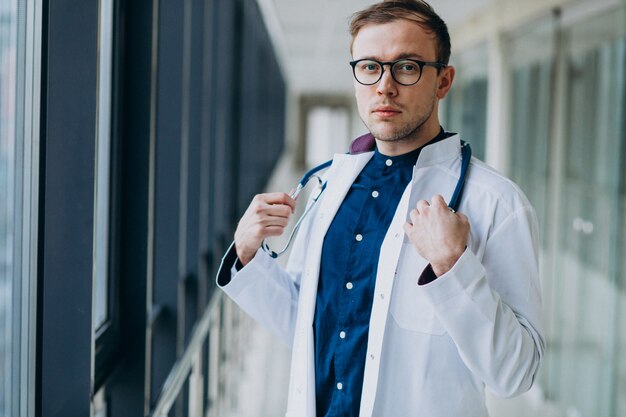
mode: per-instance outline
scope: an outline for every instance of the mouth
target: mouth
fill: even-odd
[[[380,117],[386,118],[391,117],[392,117],[401,113],[402,112],[398,109],[394,107],[390,106],[379,106],[375,108],[374,107],[373,113]]]

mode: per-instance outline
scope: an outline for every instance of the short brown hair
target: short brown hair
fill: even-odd
[[[350,50],[352,50],[352,44],[359,31],[365,26],[369,24],[383,24],[392,22],[401,19],[409,20],[417,23],[425,29],[434,33],[437,43],[437,61],[446,64],[449,62],[451,47],[450,38],[447,26],[444,22],[429,4],[422,0],[387,0],[371,6],[354,14],[351,19],[349,29],[352,40],[351,41]]]

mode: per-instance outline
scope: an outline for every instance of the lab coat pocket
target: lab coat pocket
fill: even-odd
[[[429,263],[419,255],[411,243],[404,243],[397,268],[390,307],[390,312],[393,318],[400,328],[415,332],[436,335],[444,334],[445,330],[436,316],[433,308],[426,298],[423,290],[417,283],[420,275]]]

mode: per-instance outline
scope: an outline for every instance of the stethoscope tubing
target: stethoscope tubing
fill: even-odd
[[[459,179],[457,182],[455,189],[448,205],[451,211],[456,212],[460,204],[465,185],[467,173],[472,154],[470,144],[464,141],[461,141],[461,169]]]
[[[284,247],[277,252],[271,250],[265,240],[262,241],[261,247],[265,252],[273,258],[276,258],[286,252],[294,236],[298,230],[302,221],[313,207],[325,189],[328,181],[322,181],[320,177],[316,175],[316,173],[328,167],[332,163],[332,159],[310,170],[302,177],[293,193],[289,196],[294,199],[297,198],[300,193],[304,188],[310,179],[315,178],[318,180],[319,191],[313,198],[306,208],[304,212],[297,221],[292,230]]]
[[[276,252],[270,249],[264,239],[260,247],[270,256],[276,258],[286,252],[301,223],[315,204],[326,188],[327,181],[322,181],[317,173],[327,168],[332,164],[332,159],[311,169],[304,174],[300,180],[295,190],[289,196],[295,200],[306,185],[312,178],[317,178],[320,189],[318,193],[312,200],[293,228],[284,247],[280,250]],[[457,211],[460,204],[464,189],[468,170],[472,154],[470,144],[461,140],[461,169],[459,179],[456,184],[455,189],[448,205],[449,209],[453,212]]]

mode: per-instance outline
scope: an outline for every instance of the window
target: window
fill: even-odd
[[[104,379],[113,369],[113,363],[116,353],[119,349],[120,329],[118,307],[118,278],[116,274],[118,242],[116,242],[116,212],[114,193],[119,190],[116,186],[116,172],[111,158],[114,153],[115,137],[113,106],[113,97],[115,89],[114,70],[114,28],[115,0],[100,0],[99,4],[97,100],[97,106],[94,179],[95,183],[93,250],[93,291],[92,316],[95,345],[94,369],[95,390],[99,389]]]
[[[547,222],[550,145],[551,126],[554,86],[552,82],[554,47],[554,24],[551,19],[540,21],[533,26],[513,35],[508,49],[511,62],[511,82],[510,93],[511,177],[524,191],[533,205],[538,217],[542,239],[542,244],[546,244],[549,227]],[[541,49],[535,48],[538,43],[545,46]]]
[[[3,195],[0,199],[0,376],[0,413],[4,416],[11,415],[12,392],[11,387],[13,369],[11,364],[13,357],[20,352],[12,352],[13,308],[13,285],[16,269],[14,252],[17,241],[16,236],[20,231],[16,230],[20,214],[15,212],[16,198],[16,139],[15,135],[16,111],[16,93],[15,82],[16,74],[17,42],[16,38],[17,26],[17,2],[2,2],[0,12],[0,92],[1,96],[0,103],[0,189]]]
[[[488,55],[486,45],[482,44],[466,50],[453,57],[453,64],[457,69],[455,81],[448,95],[444,101],[445,109],[445,122],[443,126],[448,131],[460,133],[462,139],[470,143],[473,155],[483,160],[486,156],[485,149],[486,142],[487,104],[488,83],[487,74]]]
[[[347,148],[346,143],[349,138],[349,118],[348,109],[344,107],[316,106],[309,110],[307,119],[305,163],[307,167],[313,167],[329,160],[336,153],[344,153]]]
[[[94,254],[95,263],[94,272],[94,328],[98,329],[105,323],[108,317],[109,293],[108,289],[109,275],[109,218],[110,201],[111,133],[111,105],[112,83],[112,62],[113,0],[101,0],[100,8],[98,78],[98,107],[96,161],[96,190],[95,213]]]
[[[565,146],[563,150],[564,160],[561,176],[563,184],[560,190],[561,222],[558,235],[559,249],[556,263],[563,265],[562,287],[564,296],[558,308],[557,314],[562,325],[555,334],[558,348],[554,353],[561,356],[562,365],[556,370],[560,383],[556,393],[562,403],[578,411],[579,415],[609,416],[620,415],[615,409],[624,407],[624,398],[618,394],[625,374],[618,371],[622,355],[616,341],[623,326],[618,324],[619,305],[624,306],[626,299],[619,286],[619,267],[623,256],[624,235],[618,234],[624,221],[620,207],[620,174],[624,168],[624,101],[626,97],[626,77],[623,70],[625,60],[626,44],[623,29],[623,14],[618,9],[574,24],[564,32],[565,55],[563,63],[565,69],[564,126]],[[585,375],[584,379],[572,380],[573,375]]]
[[[608,417],[622,414],[626,408],[624,392],[623,328],[625,319],[622,314],[626,301],[619,274],[624,274],[623,255],[626,234],[623,197],[620,192],[624,162],[624,105],[626,98],[626,76],[623,70],[626,54],[622,10],[577,14],[572,10],[511,35],[508,49],[511,65],[511,157],[513,178],[525,191],[537,210],[542,231],[542,261],[547,349],[539,381],[548,399],[567,415]]]
[[[36,271],[38,167],[38,130],[39,116],[37,109],[40,45],[41,1],[1,0],[0,5],[0,416],[34,415],[34,403],[33,394],[35,353],[33,349],[36,299],[34,290]]]

